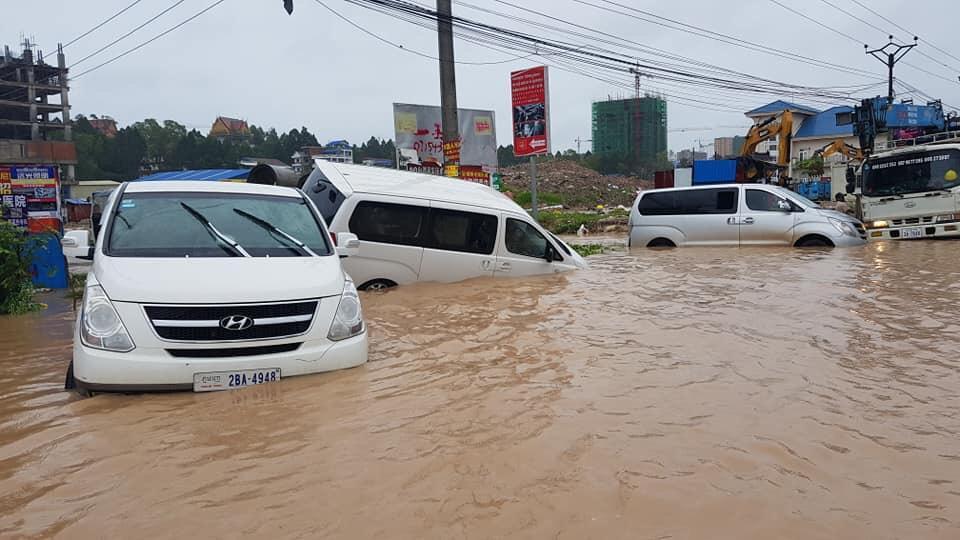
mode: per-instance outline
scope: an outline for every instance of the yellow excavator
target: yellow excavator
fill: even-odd
[[[793,113],[789,110],[784,110],[781,114],[751,127],[747,134],[741,153],[740,160],[744,173],[744,180],[748,182],[756,182],[771,178],[777,169],[784,169],[789,165],[793,128]],[[763,142],[779,137],[778,155],[776,165],[763,161],[758,160],[752,157],[758,145]]]
[[[862,162],[865,156],[862,150],[845,142],[843,139],[837,139],[815,151],[814,154],[825,158],[838,153],[854,161]]]

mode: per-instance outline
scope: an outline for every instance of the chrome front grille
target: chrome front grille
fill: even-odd
[[[148,305],[143,308],[147,317],[158,336],[163,340],[198,342],[241,341],[282,338],[303,334],[310,328],[318,305],[318,300],[263,304],[197,305]],[[241,324],[229,324],[239,320]]]

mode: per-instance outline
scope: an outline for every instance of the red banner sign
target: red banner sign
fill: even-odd
[[[546,66],[511,72],[511,87],[513,114],[514,154],[518,157],[550,154],[548,104],[548,75]]]

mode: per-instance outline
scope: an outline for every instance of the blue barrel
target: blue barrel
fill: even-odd
[[[63,289],[68,287],[68,279],[66,261],[58,236],[54,234],[30,235],[30,241],[32,252],[32,260],[30,268],[34,286],[44,288]]]

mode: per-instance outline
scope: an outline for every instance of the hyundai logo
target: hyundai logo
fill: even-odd
[[[254,325],[254,320],[250,317],[239,315],[234,315],[222,318],[219,324],[222,329],[233,331],[242,331],[248,329]]]
[[[914,202],[910,201],[912,202],[907,202],[904,204],[905,208],[913,208],[916,206],[916,202]]]

